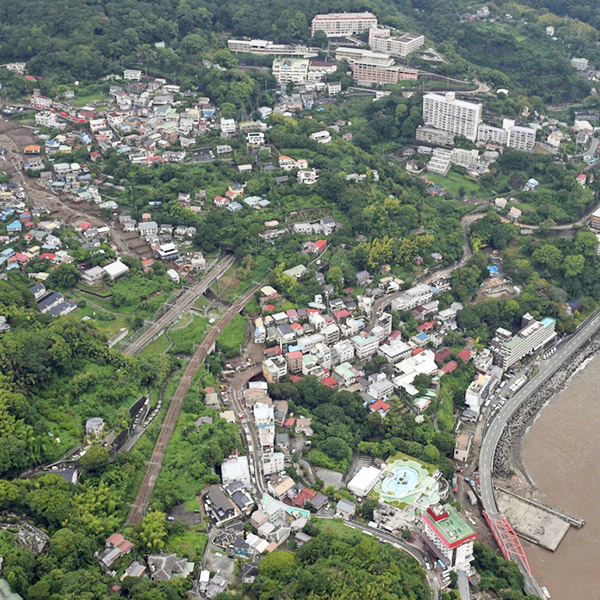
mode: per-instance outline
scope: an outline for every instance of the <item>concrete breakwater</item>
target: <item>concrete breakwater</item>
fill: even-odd
[[[556,394],[565,388],[571,377],[587,359],[600,352],[600,335],[596,335],[590,339],[586,345],[572,355],[569,360],[520,407],[507,424],[499,441],[494,458],[494,465],[493,469],[494,475],[502,477],[511,477],[514,473],[511,464],[512,452],[518,442],[523,431],[530,422],[547,402]]]

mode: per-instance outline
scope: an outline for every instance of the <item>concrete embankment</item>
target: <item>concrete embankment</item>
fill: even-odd
[[[600,352],[600,335],[595,335],[581,349],[574,353],[566,363],[524,403],[507,424],[501,437],[494,458],[494,475],[502,477],[511,477],[514,473],[511,464],[512,453],[523,431],[545,404],[557,393],[564,389],[572,375],[577,371],[583,362]]]

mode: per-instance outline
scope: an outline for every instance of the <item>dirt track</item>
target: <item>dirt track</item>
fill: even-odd
[[[36,143],[32,129],[23,126],[16,122],[0,118],[0,146],[5,149],[4,161],[0,161],[0,169],[8,173],[12,179],[25,189],[27,201],[32,205],[41,204],[47,205],[52,217],[71,225],[78,221],[87,220],[95,227],[107,225],[100,209],[96,205],[87,203],[76,206],[69,201],[45,189],[38,186],[38,180],[26,177],[21,170],[23,155],[23,149],[26,145]],[[133,239],[119,229],[116,222],[108,223],[111,228],[111,236],[114,247],[122,255],[127,255],[139,258],[150,258],[152,254],[151,250],[145,242],[140,243],[141,238],[136,235]],[[130,238],[131,244],[127,243]]]

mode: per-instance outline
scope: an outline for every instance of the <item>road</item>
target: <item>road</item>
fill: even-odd
[[[252,411],[247,410],[243,402],[242,394],[243,386],[241,388],[232,390],[232,400],[236,413],[243,415],[243,420],[240,424],[243,429],[247,428],[251,438],[248,446],[249,452],[251,444],[252,452],[250,453],[254,466],[254,480],[256,484],[259,499],[262,499],[262,495],[267,489],[261,462],[262,458],[262,449],[257,429]]]
[[[483,439],[479,457],[480,487],[483,506],[488,515],[495,517],[499,516],[498,508],[495,500],[493,486],[493,474],[494,458],[499,441],[508,422],[524,403],[578,350],[600,329],[600,308],[588,318],[569,339],[561,343],[556,352],[552,357],[542,362],[538,372],[522,389],[509,399],[493,420]],[[542,597],[538,586],[533,577],[526,570],[523,565],[519,565],[524,574],[528,593],[536,593]]]
[[[263,286],[264,282],[257,284],[242,297],[238,299],[211,330],[208,335],[198,346],[186,368],[171,401],[150,461],[134,504],[130,507],[130,511],[126,521],[127,524],[138,524],[146,512],[154,486],[162,465],[167,447],[175,428],[184,398],[192,383],[195,373],[211,351],[219,335],[236,314],[240,312],[253,297],[256,291]]]
[[[429,584],[434,593],[434,599],[437,600],[441,593],[439,580],[431,570],[427,568],[427,564],[432,564],[426,560],[426,554],[419,548],[407,542],[399,537],[383,531],[376,529],[353,520],[349,520],[346,524],[353,528],[374,536],[381,541],[395,545],[407,553],[423,567],[426,573]]]
[[[174,305],[144,332],[125,347],[123,353],[130,356],[138,353],[146,346],[161,335],[165,329],[171,325],[200,298],[213,283],[216,279],[222,275],[232,266],[236,258],[232,255],[228,255],[220,260],[217,264],[213,263],[210,265],[209,270],[202,280],[192,286],[177,298]]]

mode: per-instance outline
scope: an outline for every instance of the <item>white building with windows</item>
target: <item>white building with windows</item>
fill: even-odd
[[[306,83],[308,77],[309,61],[308,59],[300,58],[289,58],[275,58],[273,62],[272,69],[273,75],[280,84],[291,82],[295,84],[302,84]]]
[[[372,27],[369,31],[369,45],[372,50],[389,54],[394,56],[405,57],[414,52],[424,45],[424,35],[402,32],[392,32],[392,29],[381,27]]]
[[[431,545],[434,554],[443,556],[442,561],[448,569],[455,571],[461,569],[468,571],[470,563],[473,559],[473,543],[477,536],[476,532],[467,524],[456,510],[450,504],[442,505],[438,504],[431,506],[422,514],[422,518],[427,545]]]
[[[522,317],[522,329],[515,335],[503,328],[498,328],[494,337],[490,342],[489,346],[494,355],[494,362],[499,365],[502,369],[506,369],[526,356],[541,348],[556,337],[555,326],[555,319],[547,317],[538,322],[529,312]]]
[[[361,33],[377,26],[378,21],[376,16],[369,12],[363,12],[361,13],[339,13],[319,14],[314,17],[312,21],[312,36],[318,31],[322,31],[329,37],[337,37]]]
[[[478,128],[482,120],[482,105],[456,99],[455,92],[449,92],[444,95],[429,93],[423,97],[423,118],[426,125],[462,136],[472,141],[476,141]]]

